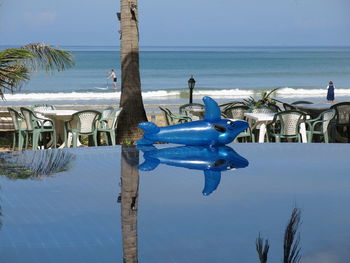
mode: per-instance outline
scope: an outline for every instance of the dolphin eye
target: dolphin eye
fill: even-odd
[[[226,128],[222,126],[216,124],[214,125],[213,125],[216,131],[217,129],[217,131],[222,133],[226,132]]]
[[[235,126],[235,123],[231,121],[228,121],[227,124],[231,126]]]

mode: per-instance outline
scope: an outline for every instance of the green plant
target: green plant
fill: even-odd
[[[124,140],[122,144],[123,145],[130,146],[134,145],[134,141],[130,140]]]
[[[275,88],[269,92],[266,91],[261,94],[261,98],[257,100],[251,96],[247,99],[244,99],[245,104],[250,107],[256,107],[264,105],[274,104],[276,103],[274,99],[270,98],[271,95],[279,88]]]

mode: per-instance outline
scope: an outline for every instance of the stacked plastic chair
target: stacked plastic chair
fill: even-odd
[[[44,142],[45,137],[48,132],[51,136],[51,144],[55,149],[56,147],[56,134],[54,122],[50,119],[44,118],[38,116],[30,109],[25,107],[21,107],[20,109],[23,116],[24,117],[27,128],[27,142],[28,142],[30,136],[32,139],[32,149],[38,149],[39,143],[40,142]]]
[[[27,136],[27,129],[25,121],[21,113],[14,109],[10,107],[7,108],[12,118],[13,126],[14,124],[13,144],[12,150],[16,150],[15,149],[17,143],[17,148],[20,152],[23,148],[24,142]]]

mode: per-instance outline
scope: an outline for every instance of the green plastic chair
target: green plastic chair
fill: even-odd
[[[306,104],[313,104],[313,102],[307,101],[296,101],[292,103],[291,104],[291,105]]]
[[[300,124],[305,121],[306,115],[302,112],[294,110],[289,110],[291,111],[286,111],[275,114],[273,121],[267,125],[267,129],[268,137],[274,138],[276,142],[281,142],[281,139],[295,139],[299,142],[301,142],[300,128]]]
[[[99,124],[97,130],[98,133],[104,133],[105,135],[105,140],[108,145],[110,140],[112,145],[116,145],[116,135],[115,130],[116,132],[118,122],[118,118],[122,110],[122,108],[116,109],[110,108],[106,108],[102,113],[102,117],[99,121]],[[111,112],[108,111],[112,110],[111,111]]]
[[[13,126],[14,124],[13,144],[12,150],[15,150],[17,138],[18,138],[18,144],[17,148],[19,152],[20,151],[24,148],[23,147],[25,139],[27,136],[27,129],[24,118],[23,117],[20,112],[10,107],[7,108],[12,118]]]
[[[65,141],[66,143],[65,147],[69,147],[68,142],[68,136],[71,132],[73,143],[73,147],[77,147],[78,137],[81,136],[85,136],[92,135],[93,139],[94,145],[97,146],[97,124],[101,117],[101,112],[93,110],[83,110],[73,114],[71,120],[65,121],[64,126]]]
[[[170,109],[161,107],[159,107],[160,109],[163,113],[166,123],[168,126],[171,125],[188,122],[192,121],[192,119],[190,116],[182,115],[176,115],[171,112]]]
[[[31,109],[34,111],[45,111],[54,110],[57,108],[53,105],[49,104],[36,104],[32,106],[31,105]]]
[[[332,139],[333,142],[339,141],[340,142],[350,142],[350,102],[343,102],[332,105],[331,108],[336,110],[336,114],[334,119],[331,123]]]
[[[188,116],[189,117],[193,120],[199,120],[200,118],[199,116],[195,115],[194,115],[192,110],[196,109],[201,110],[204,112],[205,108],[206,107],[202,104],[198,103],[190,103],[182,105],[179,107],[179,111],[180,115],[184,116]]]
[[[296,107],[292,105],[287,103],[283,103],[283,108],[284,106],[285,111],[297,110],[297,108]]]
[[[27,127],[26,148],[28,147],[28,143],[29,137],[32,137],[32,149],[37,149],[40,141],[43,141],[43,136],[50,132],[51,138],[51,143],[54,148],[56,148],[56,134],[54,122],[50,119],[44,118],[42,118],[38,116],[30,109],[25,107],[21,107],[20,109],[25,121]],[[50,143],[47,144],[50,145]]]
[[[307,132],[308,142],[312,142],[313,136],[315,134],[322,135],[324,139],[324,142],[327,143],[329,142],[328,131],[328,127],[330,122],[334,117],[336,113],[336,109],[330,109],[321,113],[317,118],[305,121],[306,125]]]

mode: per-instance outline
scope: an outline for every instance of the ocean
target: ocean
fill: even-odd
[[[280,88],[274,95],[278,99],[289,101],[302,98],[314,101],[325,101],[327,84],[331,79],[335,85],[336,101],[350,100],[350,47],[140,47],[140,71],[144,103],[188,103],[188,79],[193,75],[196,81],[194,92],[194,101],[199,102],[203,96],[208,95],[222,102],[244,99],[250,96],[259,97],[260,92]],[[1,105],[21,105],[41,103],[62,104],[114,104],[119,102],[120,92],[120,70],[119,47],[65,46],[61,47],[74,53],[76,64],[74,68],[48,75],[44,72],[37,72],[33,74],[31,80],[24,84],[22,89],[14,94],[5,94],[6,101]],[[106,78],[108,73],[113,67],[118,77],[118,90],[112,90],[113,85],[111,80]]]

